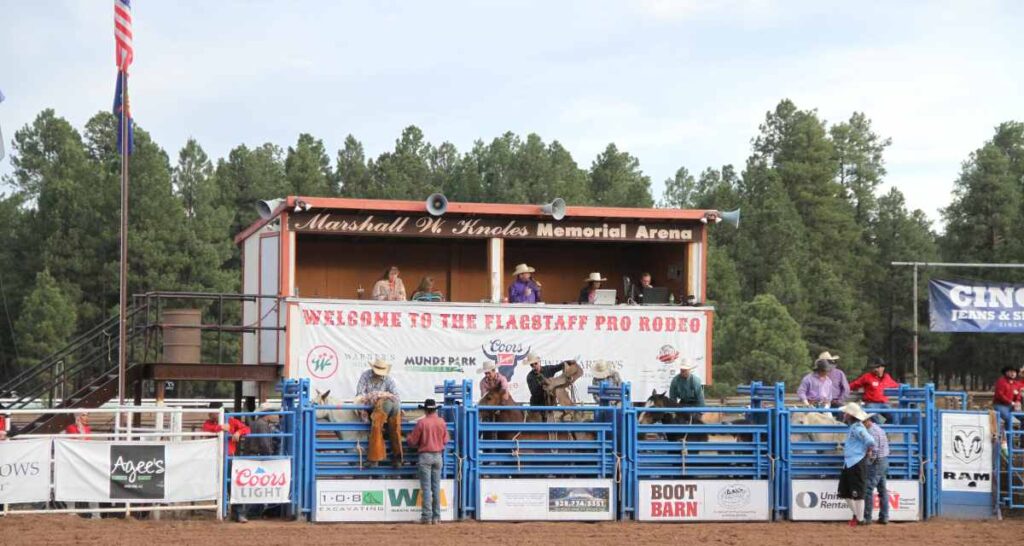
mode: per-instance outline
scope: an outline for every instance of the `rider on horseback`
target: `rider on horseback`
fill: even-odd
[[[486,361],[481,370],[484,375],[480,382],[480,392],[485,395],[492,391],[504,392],[503,399],[510,399],[508,379],[498,371],[496,363],[492,361]]]
[[[705,402],[703,386],[700,378],[692,373],[698,368],[696,364],[689,361],[683,357],[678,357],[680,369],[680,373],[671,380],[668,396],[681,407],[701,407],[705,406]]]

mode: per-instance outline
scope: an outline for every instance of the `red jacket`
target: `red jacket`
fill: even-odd
[[[1011,405],[1015,403],[1020,403],[1022,399],[1022,390],[1024,390],[1024,383],[1018,380],[1010,380],[1004,375],[995,382],[993,404],[1006,405]]]
[[[68,434],[83,434],[87,435],[91,434],[91,427],[87,425],[83,425],[80,430],[77,424],[71,424],[66,427],[65,432]]]
[[[241,432],[240,437],[248,434],[251,432],[250,428],[237,418],[231,417],[228,423],[228,434],[232,436],[237,432]],[[203,423],[203,431],[216,433],[222,430],[216,420],[208,420]],[[237,443],[233,437],[229,439],[228,452],[229,456],[235,455],[237,448]]]
[[[863,388],[864,393],[862,398],[864,402],[875,403],[883,403],[887,404],[889,401],[883,391],[888,388],[898,388],[899,384],[894,381],[890,375],[886,373],[880,378],[874,372],[867,372],[849,384],[852,392]]]

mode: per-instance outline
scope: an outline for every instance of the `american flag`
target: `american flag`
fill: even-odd
[[[114,7],[114,14],[116,50],[115,61],[118,70],[126,72],[131,64],[133,59],[132,32],[132,22],[130,0],[115,0]]]

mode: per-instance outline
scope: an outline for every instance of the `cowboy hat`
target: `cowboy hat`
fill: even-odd
[[[524,361],[525,365],[531,365],[534,363],[541,363],[541,358],[533,352],[529,352]]]
[[[681,357],[678,359],[679,363],[679,367],[692,372],[698,368],[697,364],[684,357]]]
[[[424,403],[418,406],[419,409],[428,410],[436,410],[438,406],[435,400],[429,398],[424,400]]]
[[[1005,375],[1007,371],[1017,371],[1017,368],[1013,366],[1003,366],[1000,371],[1000,375]]]
[[[263,404],[259,407],[258,412],[262,413],[275,412],[281,411],[281,407],[277,404],[273,404],[268,402]]]
[[[601,360],[597,360],[593,365],[591,371],[591,375],[595,378],[600,379],[604,379],[610,376],[612,372],[611,368],[608,362]]]
[[[839,355],[834,356],[830,354],[830,352],[826,351],[818,354],[817,360],[835,361],[840,359]]]
[[[869,368],[886,367],[886,363],[882,358],[878,357],[874,357],[870,363]]]
[[[382,359],[377,359],[372,362],[370,366],[374,374],[381,376],[387,376],[391,368],[391,364]]]
[[[828,371],[830,366],[826,360],[818,360],[814,363],[813,370],[816,371]]]
[[[497,364],[493,361],[486,361],[483,365],[479,372],[480,373],[485,373],[491,371],[497,370]]]
[[[862,422],[868,419],[869,415],[861,408],[860,404],[853,402],[849,402],[842,407],[841,411],[845,414],[849,415]]]
[[[588,277],[584,279],[584,282],[604,282],[608,280],[602,277],[599,272],[590,272]]]
[[[867,416],[867,420],[872,420],[879,424],[884,424],[888,421],[885,417],[878,413],[868,413]]]
[[[524,273],[531,273],[535,272],[535,269],[531,267],[524,263],[515,266],[512,274],[515,276]]]

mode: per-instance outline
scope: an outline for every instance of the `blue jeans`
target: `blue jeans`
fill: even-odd
[[[876,413],[883,418],[885,423],[896,424],[893,420],[892,415],[882,411],[876,412],[870,411],[873,409],[889,409],[890,407],[888,404],[875,402],[866,402],[863,406],[865,410],[869,413]]]
[[[441,516],[440,499],[440,482],[443,460],[443,454],[438,452],[422,452],[418,454],[417,472],[420,483],[422,505],[421,512],[421,521],[425,522],[434,521],[440,521]]]
[[[994,407],[996,412],[999,416],[1002,421],[1004,432],[1009,430],[1012,417],[1012,406],[1008,405],[999,404],[995,404]]]
[[[868,478],[865,489],[865,494],[864,521],[870,521],[872,517],[873,501],[873,493],[877,489],[879,500],[879,521],[888,521],[889,517],[889,501],[886,483],[886,476],[889,465],[887,458],[880,458],[868,466]]]

